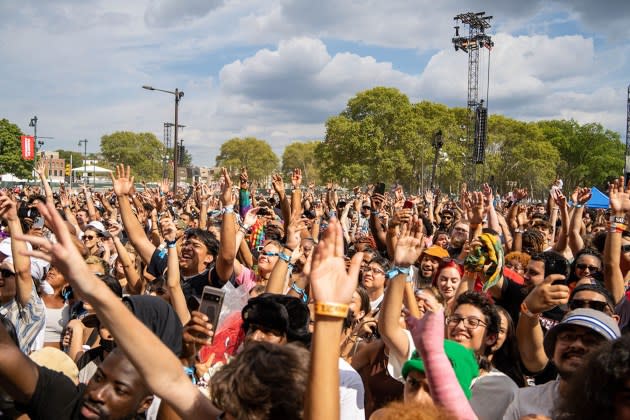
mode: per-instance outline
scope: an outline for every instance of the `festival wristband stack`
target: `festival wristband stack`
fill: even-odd
[[[610,216],[608,227],[608,233],[622,233],[629,230],[627,226],[625,217],[621,216]]]
[[[228,206],[224,206],[222,212],[224,214],[234,214],[234,206],[232,205],[226,205]]]
[[[318,315],[345,319],[348,313],[349,305],[345,304],[328,302],[315,302],[315,311],[316,315]]]
[[[171,249],[176,247],[176,240],[170,241],[166,240],[166,248]]]

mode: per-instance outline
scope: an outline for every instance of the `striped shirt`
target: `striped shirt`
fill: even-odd
[[[30,299],[28,303],[23,306],[19,304],[15,298],[1,306],[0,307],[0,314],[4,316],[11,321],[15,328],[18,338],[21,351],[27,354],[35,350],[35,340],[45,326],[45,307],[43,302],[37,293],[35,286],[33,283]]]

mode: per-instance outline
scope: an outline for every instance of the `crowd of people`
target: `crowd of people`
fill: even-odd
[[[171,191],[166,180],[157,188],[136,188],[130,167],[117,166],[110,191],[51,189],[43,163],[36,168],[41,185],[0,190],[0,321],[0,417],[42,419],[187,419],[210,418],[241,419],[630,419],[630,335],[626,334],[630,320],[630,188],[621,177],[609,186],[609,209],[589,209],[590,188],[577,188],[566,196],[558,179],[550,188],[547,202],[533,202],[523,188],[499,194],[486,184],[451,196],[435,190],[413,195],[396,185],[389,189],[381,183],[342,191],[332,182],[324,186],[306,185],[298,168],[286,182],[276,174],[268,191],[252,187],[245,168],[235,175],[223,168],[220,181]],[[221,296],[209,305],[208,296]]]

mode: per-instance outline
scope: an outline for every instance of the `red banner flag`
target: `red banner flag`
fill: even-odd
[[[33,160],[35,151],[34,150],[34,136],[22,135],[21,138],[22,158],[25,160]]]

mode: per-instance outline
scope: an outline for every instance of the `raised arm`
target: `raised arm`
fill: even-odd
[[[625,283],[623,274],[620,265],[620,252],[622,244],[622,232],[627,229],[626,215],[630,210],[630,182],[624,190],[624,178],[622,176],[611,185],[609,194],[611,213],[610,228],[606,237],[604,253],[604,277],[605,287],[612,293],[615,304],[622,300],[625,294]]]
[[[378,328],[382,338],[390,351],[390,355],[401,361],[407,360],[409,352],[409,343],[406,332],[399,324],[400,316],[409,268],[418,258],[422,251],[422,235],[421,228],[412,227],[410,223],[402,223],[400,237],[396,245],[394,256],[394,269],[399,271],[390,281],[386,289],[378,322]]]
[[[118,257],[120,259],[128,286],[128,290],[133,294],[141,294],[143,290],[143,284],[137,269],[135,265],[133,264],[130,256],[127,250],[121,241],[119,235],[122,229],[119,223],[115,220],[110,220],[108,228],[108,232],[111,234]]]
[[[171,218],[165,217],[160,221],[160,226],[162,230],[168,251],[167,268],[167,286],[169,290],[171,298],[171,303],[182,324],[186,325],[191,318],[186,302],[185,296],[181,287],[180,278],[179,263],[176,239],[176,227]]]
[[[534,288],[524,300],[521,309],[516,331],[521,359],[525,367],[531,372],[535,373],[543,370],[548,362],[548,358],[545,353],[543,345],[544,334],[540,322],[540,316],[543,312],[567,303],[570,295],[569,288],[563,284],[554,285],[553,282],[559,280],[565,280],[564,276],[559,274],[553,274],[546,277],[543,282]]]
[[[224,210],[221,228],[221,238],[218,257],[215,268],[219,277],[223,282],[227,282],[233,273],[240,274],[240,263],[236,260],[237,246],[236,239],[237,231],[236,227],[237,223],[234,208],[234,204],[235,200],[232,189],[232,182],[227,169],[222,167],[223,184],[220,198]]]
[[[148,239],[139,221],[133,213],[129,200],[131,191],[133,187],[134,178],[131,174],[131,170],[129,166],[125,167],[122,163],[116,167],[116,177],[113,173],[110,173],[113,185],[114,191],[117,197],[121,215],[122,222],[132,244],[139,254],[145,264],[149,263],[156,248],[154,244]]]
[[[571,218],[568,242],[570,248],[574,255],[578,253],[584,246],[584,243],[580,233],[583,224],[582,217],[584,209],[583,207],[592,196],[590,188],[577,188],[573,195],[576,199],[574,200],[575,206],[572,213]]]
[[[342,324],[348,313],[348,305],[357,286],[362,253],[358,253],[353,256],[348,273],[345,268],[343,238],[341,226],[337,219],[333,218],[318,245],[313,252],[310,280],[312,293],[315,300],[315,324],[311,349],[311,362],[305,409],[305,419],[340,419],[339,371],[338,366],[340,354],[340,346],[336,344],[340,339]]]
[[[90,271],[72,241],[66,226],[51,202],[45,205],[38,204],[38,208],[55,234],[58,242],[53,245],[44,238],[31,236],[27,237],[21,235],[20,239],[27,240],[39,246],[39,250],[26,251],[28,255],[46,259],[59,269],[77,292],[93,305],[99,319],[113,335],[117,343],[143,378],[152,392],[159,396],[174,408],[181,417],[188,418],[215,417],[219,413],[206,397],[202,395],[186,376],[178,359],[147,327],[130,312],[120,299],[116,298],[112,291]]]
[[[45,196],[48,199],[53,199],[53,192],[50,186],[47,178],[48,168],[48,160],[44,158],[37,161],[37,165],[34,169],[38,175],[43,188],[44,188]]]
[[[17,215],[16,204],[6,193],[0,191],[0,216],[7,224],[11,234],[11,249],[13,260],[13,264],[16,277],[16,300],[21,306],[25,306],[30,302],[33,288],[33,280],[31,274],[31,262],[29,257],[23,254],[28,249],[25,241],[16,238],[23,233],[19,219]],[[48,201],[52,201],[52,198]]]

